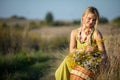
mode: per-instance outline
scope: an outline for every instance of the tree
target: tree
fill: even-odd
[[[105,24],[109,22],[109,20],[108,19],[104,17],[100,17],[99,22],[101,24]]]
[[[10,17],[12,18],[10,19],[18,19],[25,20],[26,18],[22,16],[20,17],[16,15],[14,15]]]
[[[48,25],[52,25],[53,23],[53,16],[51,12],[49,12],[46,14],[45,21]]]

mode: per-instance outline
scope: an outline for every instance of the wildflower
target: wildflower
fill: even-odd
[[[96,72],[98,67],[99,67],[100,62],[101,64],[102,58],[101,53],[99,52],[81,52],[78,50],[77,50],[73,52],[73,56],[72,57],[74,61],[75,64],[76,62],[76,64],[81,66],[92,71],[92,72]]]

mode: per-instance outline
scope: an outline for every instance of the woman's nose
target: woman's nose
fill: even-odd
[[[91,18],[90,23],[93,23],[93,20]]]
[[[94,23],[95,22],[92,18],[89,22],[90,22],[90,24]]]

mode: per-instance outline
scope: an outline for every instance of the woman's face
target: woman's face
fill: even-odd
[[[91,13],[87,13],[89,14],[83,16],[83,25],[86,27],[90,28],[94,27],[94,26],[96,22],[96,15]]]

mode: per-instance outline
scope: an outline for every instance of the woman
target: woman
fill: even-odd
[[[62,63],[56,71],[55,76],[56,80],[95,80],[97,75],[98,72],[99,74],[101,66],[103,69],[105,66],[105,62],[107,59],[106,53],[103,41],[102,34],[96,29],[99,19],[99,15],[98,10],[94,7],[88,7],[85,11],[82,16],[81,23],[82,24],[79,29],[72,30],[70,40],[70,54],[66,57]]]

